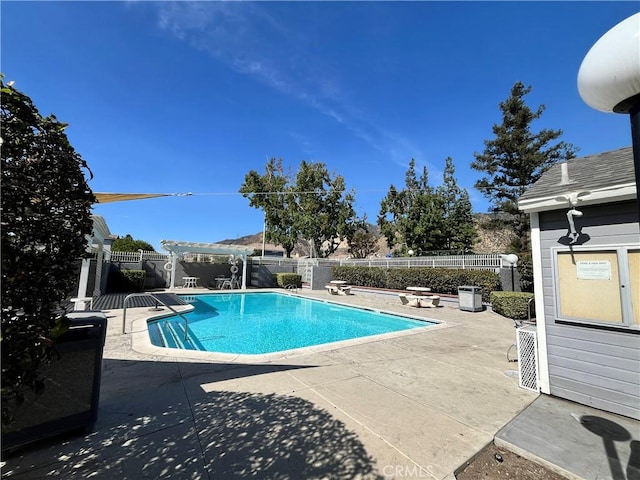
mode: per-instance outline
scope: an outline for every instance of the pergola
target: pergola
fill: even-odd
[[[175,289],[175,273],[178,255],[189,253],[194,253],[218,255],[233,255],[241,258],[243,263],[242,278],[242,289],[246,289],[247,267],[247,257],[255,250],[251,247],[213,243],[206,243],[188,242],[168,240],[162,240],[161,243],[163,249],[170,252],[171,272],[171,279],[170,288]]]

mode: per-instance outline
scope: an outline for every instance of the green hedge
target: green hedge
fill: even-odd
[[[275,280],[275,284],[279,287],[284,288],[288,285],[293,285],[298,288],[302,288],[302,276],[295,273],[291,273],[282,272],[274,274]]]
[[[107,293],[120,293],[143,292],[146,276],[146,271],[142,270],[112,270],[109,275],[108,279],[107,288]]]
[[[494,312],[509,318],[521,320],[528,319],[528,301],[534,297],[534,293],[522,292],[491,292],[490,301]],[[532,317],[535,317],[535,312],[532,301]]]
[[[483,301],[488,302],[490,293],[501,288],[498,273],[489,271],[466,269],[452,269],[423,267],[409,268],[398,268],[388,269],[372,267],[337,266],[332,268],[333,277],[346,281],[351,285],[402,290],[409,286],[420,286],[429,287],[433,293],[452,294],[457,295],[459,286],[466,285],[480,286],[483,290]]]

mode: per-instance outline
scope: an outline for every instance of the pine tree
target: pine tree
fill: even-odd
[[[461,189],[458,185],[455,176],[455,168],[451,157],[447,157],[445,161],[445,167],[443,173],[443,185],[437,189],[437,193],[442,199],[444,223],[443,229],[444,243],[444,249],[449,250],[462,250],[466,252],[472,250],[473,244],[477,237],[477,233],[473,218],[473,209],[466,189]]]
[[[560,141],[553,143],[563,134],[562,130],[541,129],[538,133],[531,132],[531,123],[541,117],[545,107],[541,104],[534,112],[526,104],[523,97],[531,92],[531,86],[526,86],[521,82],[516,82],[512,88],[509,98],[499,104],[503,117],[502,125],[494,124],[493,131],[495,138],[484,142],[485,146],[483,153],[474,153],[475,161],[470,165],[473,169],[483,172],[487,175],[475,183],[475,187],[486,197],[492,201],[494,212],[505,212],[513,215],[514,233],[521,239],[528,239],[529,227],[528,215],[519,212],[517,205],[518,198],[549,168],[557,162],[574,157],[577,150],[573,145]]]
[[[428,183],[428,174],[426,166],[419,178],[415,170],[415,160],[411,159],[405,178],[405,189],[398,191],[395,186],[391,185],[388,193],[382,201],[378,217],[378,223],[390,249],[399,246],[400,253],[405,253],[410,249],[416,251],[423,251],[440,250],[444,248],[444,219],[442,215],[442,199]]]

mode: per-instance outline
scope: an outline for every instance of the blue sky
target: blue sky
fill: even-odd
[[[160,239],[212,242],[261,232],[263,215],[237,193],[246,173],[253,169],[263,173],[267,158],[280,156],[293,173],[302,160],[324,162],[332,173],[343,175],[348,188],[356,190],[356,211],[375,222],[380,202],[392,184],[402,188],[409,160],[415,158],[419,171],[426,165],[432,186],[439,185],[446,156],[453,157],[459,184],[468,189],[476,213],[488,211],[488,203],[472,186],[481,174],[470,169],[474,152],[482,152],[484,140],[493,138],[492,124],[502,122],[498,106],[518,80],[534,88],[526,98],[532,108],[545,103],[546,111],[533,128],[561,128],[564,140],[580,147],[579,157],[631,145],[628,116],[595,112],[580,99],[576,85],[578,68],[588,50],[606,30],[639,10],[636,2],[85,2],[1,2],[2,73],[33,100],[43,114],[52,113],[70,125],[66,134],[95,174],[89,185],[96,192],[194,192],[191,197],[171,197],[98,205],[93,212],[104,216],[112,233],[142,239],[159,248]]]

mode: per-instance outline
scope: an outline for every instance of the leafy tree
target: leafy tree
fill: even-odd
[[[294,223],[303,238],[308,241],[311,249],[316,256],[325,258],[332,254],[338,247],[343,239],[350,240],[355,232],[359,221],[352,206],[355,201],[355,193],[351,191],[345,193],[345,182],[343,177],[339,175],[332,177],[329,173],[325,164],[320,162],[316,163],[302,161],[296,176],[296,183],[295,187],[297,208],[294,212]]]
[[[264,210],[266,227],[265,240],[281,246],[285,249],[287,259],[290,257],[298,239],[299,233],[294,225],[293,214],[295,207],[295,196],[292,190],[290,176],[285,173],[281,159],[272,158],[268,161],[263,176],[254,170],[245,175],[245,180],[239,191],[250,200],[250,206]]]
[[[372,226],[367,223],[366,214],[359,224],[358,224],[349,244],[349,251],[353,256],[355,258],[366,258],[377,251],[377,244],[379,237],[372,230]]]
[[[494,139],[484,141],[485,149],[481,154],[476,152],[471,167],[487,175],[476,182],[475,186],[482,194],[493,202],[493,210],[497,212],[506,212],[513,216],[512,224],[516,235],[521,238],[528,238],[529,228],[528,215],[520,212],[517,207],[517,200],[542,174],[556,162],[574,157],[577,150],[573,145],[557,140],[562,134],[562,130],[543,129],[536,133],[531,130],[531,123],[542,116],[545,108],[542,104],[534,112],[526,104],[523,97],[531,92],[531,86],[525,87],[522,82],[516,82],[512,88],[510,96],[499,104],[503,116],[502,124],[493,126]]]
[[[142,240],[134,240],[130,234],[128,234],[124,237],[118,238],[113,242],[111,247],[112,251],[129,252],[137,252],[138,250],[151,251],[155,251],[152,245]]]
[[[445,166],[443,174],[443,185],[436,191],[442,200],[444,221],[443,230],[444,250],[462,250],[466,252],[472,250],[473,243],[477,237],[477,230],[473,218],[473,209],[466,189],[461,189],[458,185],[454,175],[455,169],[451,157],[447,157],[445,161]]]
[[[391,185],[388,194],[383,198],[378,216],[378,223],[390,249],[399,245],[400,252],[405,253],[410,249],[417,251],[439,250],[443,248],[444,242],[444,235],[443,200],[428,184],[428,173],[425,166],[421,175],[418,179],[415,170],[415,160],[411,159],[405,178],[405,189],[398,191],[395,186]]]
[[[270,159],[263,175],[253,170],[248,173],[239,191],[250,200],[250,206],[264,210],[267,227],[265,239],[283,247],[288,258],[301,237],[309,242],[310,252],[318,256],[327,257],[336,250],[342,238],[349,240],[355,231],[357,220],[352,206],[356,195],[352,192],[345,193],[345,181],[340,175],[332,177],[323,163],[302,162],[294,179],[284,172],[281,159]]]
[[[0,109],[2,152],[1,186],[2,306],[1,370],[2,396],[2,425],[10,423],[12,415],[11,406],[21,402],[27,389],[39,392],[44,386],[41,376],[41,369],[51,358],[54,340],[68,329],[68,322],[61,302],[69,297],[77,283],[76,269],[87,248],[85,236],[92,232],[91,206],[95,199],[85,179],[83,169],[90,173],[86,163],[70,144],[65,133],[66,124],[59,122],[54,115],[42,117],[29,97],[1,79],[2,102]]]

